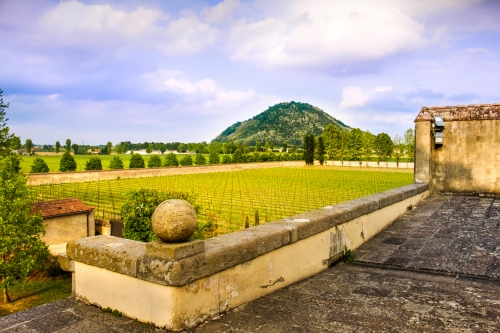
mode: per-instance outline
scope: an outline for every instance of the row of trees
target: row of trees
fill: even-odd
[[[362,131],[356,127],[349,131],[345,130],[341,130],[336,126],[331,124],[326,126],[322,135],[317,137],[310,135],[306,135],[304,139],[304,158],[307,164],[311,164],[316,157],[322,165],[326,154],[328,159],[333,160],[367,161],[375,157],[379,161],[387,161],[388,158],[394,157],[398,163],[401,157],[406,156],[410,161],[414,160],[415,145],[414,142],[414,133],[412,129],[408,129],[405,133],[403,137],[397,135],[392,139],[387,133],[380,133],[375,136],[368,131]]]

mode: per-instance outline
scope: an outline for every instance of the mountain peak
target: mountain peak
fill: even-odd
[[[265,111],[243,122],[237,122],[226,129],[212,141],[218,142],[237,141],[247,141],[249,145],[253,145],[258,141],[263,143],[270,142],[280,145],[284,142],[290,144],[301,145],[305,134],[309,134],[320,135],[328,124],[333,124],[337,126],[341,129],[349,129],[351,128],[317,107],[306,103],[292,101],[290,102],[282,102],[270,107]]]

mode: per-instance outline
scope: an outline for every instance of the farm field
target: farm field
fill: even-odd
[[[78,198],[87,204],[95,207],[96,218],[120,220],[120,207],[125,202],[125,192],[142,188],[181,191],[196,194],[196,203],[201,205],[202,210],[198,217],[200,223],[211,221],[217,225],[216,234],[228,233],[244,228],[245,216],[249,217],[250,225],[254,225],[254,211],[258,211],[261,224],[301,213],[314,209],[377,193],[413,183],[413,170],[403,169],[372,168],[319,166],[283,167],[268,169],[255,169],[224,172],[166,176],[150,178],[119,179],[94,182],[69,183],[35,186],[33,188],[37,200],[50,200],[64,198]]]

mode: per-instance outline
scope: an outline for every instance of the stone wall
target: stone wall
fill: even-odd
[[[66,262],[65,267],[74,267],[74,291],[77,297],[92,304],[119,310],[127,316],[173,330],[182,330],[196,325],[215,315],[265,295],[327,269],[333,262],[340,259],[345,246],[353,250],[385,228],[410,207],[415,205],[429,194],[428,184],[415,184],[308,212],[295,216],[209,239],[196,244],[202,248],[172,259],[166,252],[148,250],[158,245],[107,236],[99,236],[82,239],[67,244],[67,256],[75,263]]]
[[[500,104],[485,104],[464,106],[423,108],[416,119],[416,156],[415,181],[429,183],[433,192],[485,193],[500,193],[500,149]],[[442,117],[445,123],[444,134],[444,143],[441,147],[435,148],[431,134],[431,120],[433,115],[438,115]]]

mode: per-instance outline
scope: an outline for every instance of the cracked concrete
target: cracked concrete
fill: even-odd
[[[186,332],[192,333],[207,332],[383,332],[431,332],[440,331],[463,332],[500,332],[500,198],[457,196],[432,196],[398,219],[390,226],[354,252],[357,257],[354,263],[337,263],[320,274],[229,311]],[[161,332],[165,331],[122,317],[117,317],[72,299],[68,298],[26,311],[0,318],[0,332]]]

